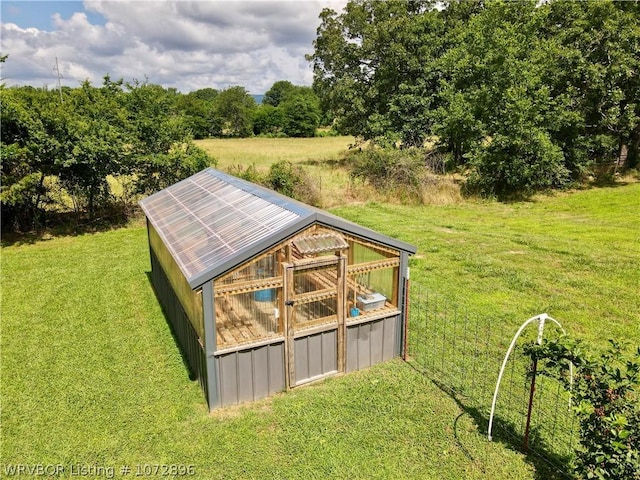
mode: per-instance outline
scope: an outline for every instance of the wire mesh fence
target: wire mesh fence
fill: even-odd
[[[413,285],[411,291],[409,318],[408,362],[448,393],[468,412],[475,418],[481,431],[487,431],[493,397],[501,365],[517,327],[505,326],[501,319],[474,316],[452,302],[419,286]],[[507,361],[499,389],[493,421],[492,439],[506,442],[543,462],[556,478],[571,477],[571,465],[577,443],[578,426],[570,404],[570,396],[557,381],[538,373],[535,377],[535,389],[531,398],[532,360],[523,353],[523,345],[536,339],[537,329],[533,326],[524,330]],[[552,336],[555,332],[550,327],[544,337]]]

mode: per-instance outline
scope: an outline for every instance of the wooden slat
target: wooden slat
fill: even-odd
[[[220,330],[220,332],[224,339],[223,344],[232,344],[235,342],[235,338],[227,328],[224,328]]]
[[[219,297],[244,293],[248,293],[254,291],[275,288],[279,288],[283,286],[283,277],[274,277],[266,279],[253,280],[240,282],[228,285],[214,286],[214,296]]]
[[[295,329],[296,332],[304,331],[305,329],[321,325],[325,325],[333,324],[337,323],[337,315],[332,315],[323,317],[312,320],[299,323],[296,324]]]
[[[337,290],[335,286],[332,288],[324,289],[306,293],[302,294],[298,294],[294,296],[295,305],[301,305],[334,297],[337,295]]]
[[[347,268],[348,274],[356,274],[365,273],[376,270],[387,268],[396,267],[400,265],[400,258],[394,258],[392,259],[388,259],[368,262],[351,265]]]
[[[297,260],[293,262],[293,266],[296,271],[301,270],[313,268],[320,268],[328,266],[335,265],[339,261],[339,257],[335,256],[328,256],[324,257],[320,257],[306,258],[301,260]]]
[[[341,255],[339,264],[336,272],[337,276],[337,319],[338,323],[337,338],[337,369],[340,373],[346,371],[346,345],[345,341],[346,333],[345,321],[346,311],[346,300],[347,294],[346,281],[348,277],[346,271],[347,258],[343,255]]]

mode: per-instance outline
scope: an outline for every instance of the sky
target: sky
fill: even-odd
[[[347,0],[231,0],[179,1],[143,0],[104,1],[14,1],[0,0],[0,53],[9,56],[1,71],[2,82],[8,86],[23,85],[54,88],[58,81],[56,58],[62,85],[74,87],[87,80],[98,87],[107,73],[114,80],[122,78],[126,81],[138,80],[175,88],[184,93],[207,87],[222,89],[238,85],[245,87],[252,94],[264,94],[277,80],[287,80],[296,85],[310,85],[313,79],[311,64],[305,60],[305,54],[312,53],[321,10],[326,7],[341,12]]]

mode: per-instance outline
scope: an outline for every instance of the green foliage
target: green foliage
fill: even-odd
[[[319,107],[313,99],[303,95],[295,95],[285,101],[282,105],[282,112],[284,119],[283,126],[283,130],[286,135],[290,137],[313,137],[319,125],[320,117],[320,112]]]
[[[578,452],[576,470],[580,479],[640,479],[640,346],[632,353],[626,353],[618,342],[611,340],[609,349],[595,357],[585,352],[581,342],[565,337],[556,340],[544,341],[541,345],[529,344],[524,351],[542,366],[541,373],[559,379],[571,394],[575,412],[580,422],[581,448]],[[576,368],[571,376],[569,364]]]
[[[361,150],[353,151],[348,155],[347,160],[351,166],[350,177],[366,181],[377,188],[385,191],[396,190],[408,195],[414,199],[421,197],[422,175],[424,171],[424,151],[420,149],[384,149],[376,147],[370,147]]]
[[[543,131],[533,129],[522,133],[521,138],[514,133],[510,136],[499,134],[483,145],[471,157],[471,164],[474,169],[469,178],[469,184],[471,188],[477,188],[482,194],[502,196],[512,194],[526,195],[538,190],[561,186],[567,183],[568,172],[563,163],[564,158],[561,149],[552,143],[548,135]]]
[[[264,95],[262,102],[265,105],[270,105],[274,107],[278,107],[282,103],[297,89],[291,82],[284,80],[276,81],[268,91]]]
[[[281,132],[284,121],[282,108],[275,107],[270,104],[261,104],[255,111],[253,121],[253,131],[255,135],[276,134]]]
[[[311,88],[294,85],[287,81],[279,81],[274,83],[270,90],[266,92],[262,105],[255,110],[253,129],[255,134],[274,137],[280,136],[297,137],[313,137],[320,123],[321,115],[319,100]]]
[[[219,93],[213,100],[213,106],[216,117],[220,119],[223,127],[222,132],[223,135],[234,137],[244,137],[251,136],[253,129],[252,123],[254,111],[256,107],[255,101],[245,88],[240,86],[234,86],[226,89]]]
[[[167,153],[151,155],[140,158],[136,165],[135,172],[137,179],[136,188],[138,193],[149,194],[156,192],[196,173],[211,165],[215,165],[215,160],[211,159],[204,150],[190,143],[174,145]]]
[[[316,184],[302,166],[294,164],[286,160],[272,164],[266,177],[265,182],[268,187],[282,194],[312,205],[318,205],[320,198],[319,190]]]
[[[453,164],[472,171],[472,185],[484,193],[522,193],[567,185],[568,181],[607,170],[628,150],[627,166],[637,165],[640,148],[640,56],[640,8],[636,2],[591,1],[513,2],[494,1],[410,2],[401,1],[371,2],[355,0],[348,2],[342,14],[329,9],[322,11],[313,55],[308,56],[314,67],[314,87],[324,108],[332,113],[338,130],[383,145],[424,146],[426,139],[436,139],[438,149],[449,155]]]
[[[262,175],[257,169],[255,163],[254,163],[245,167],[245,166],[239,164],[230,166],[227,170],[229,173],[235,176],[254,183],[266,185],[265,175]]]
[[[62,201],[54,204],[50,190],[52,184],[61,185],[77,213],[92,218],[100,211],[111,208],[114,201],[109,182],[110,177],[128,176],[132,183],[131,190],[140,193],[148,193],[179,180],[210,164],[206,154],[191,143],[190,124],[176,110],[177,92],[143,82],[135,82],[125,85],[122,80],[112,81],[107,75],[101,88],[94,87],[85,81],[79,88],[63,90],[61,99],[59,93],[27,87],[2,89],[1,171],[3,180],[0,190],[3,226],[23,230],[36,229],[48,212],[68,208]],[[58,182],[45,181],[54,177]]]

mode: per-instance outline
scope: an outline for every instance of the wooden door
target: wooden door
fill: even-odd
[[[345,327],[346,305],[345,299],[346,257],[337,255],[329,255],[316,258],[301,260],[285,265],[284,292],[285,315],[287,387],[291,388],[339,372],[343,372],[345,367]]]

